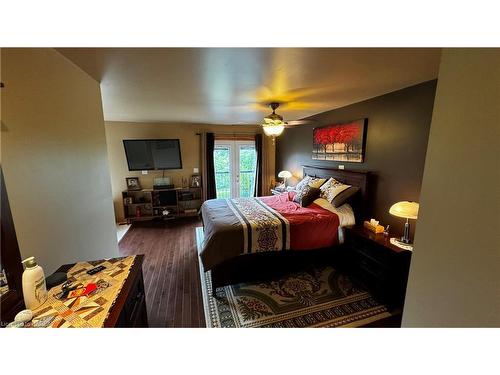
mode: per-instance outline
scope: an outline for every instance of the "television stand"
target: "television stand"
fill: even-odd
[[[122,191],[122,199],[126,224],[130,224],[137,221],[160,220],[171,220],[183,217],[188,217],[197,216],[202,203],[201,198],[201,188],[197,187],[177,188],[129,190]]]

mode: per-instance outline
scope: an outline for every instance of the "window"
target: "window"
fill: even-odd
[[[217,198],[254,197],[256,170],[256,163],[257,159],[254,141],[231,141],[215,140],[214,161]]]

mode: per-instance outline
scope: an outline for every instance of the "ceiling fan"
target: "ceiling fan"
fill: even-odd
[[[314,123],[314,121],[308,120],[294,120],[285,122],[282,116],[276,113],[276,110],[279,108],[280,104],[279,102],[271,102],[268,106],[272,109],[272,113],[264,117],[263,122],[261,125],[265,134],[274,138],[277,136],[281,135],[285,128],[286,127],[290,127],[298,125]]]

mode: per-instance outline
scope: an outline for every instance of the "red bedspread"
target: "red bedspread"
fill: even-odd
[[[334,213],[322,208],[314,203],[307,207],[302,207],[299,203],[293,202],[294,192],[290,192],[266,197],[259,197],[263,202],[278,212],[288,220],[290,224],[290,248],[294,250],[311,249],[329,247],[338,243],[338,235],[339,217]]]

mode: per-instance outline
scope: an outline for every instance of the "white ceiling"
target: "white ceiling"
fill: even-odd
[[[422,82],[437,78],[441,49],[413,49],[363,48],[359,49],[329,48],[156,48],[149,49],[143,48],[64,48],[58,50],[101,83],[104,116],[106,121],[160,122],[193,122],[223,124],[256,124],[261,122],[263,116],[271,112],[265,105],[272,101],[284,102],[278,111],[287,120],[298,120],[328,110],[337,108]]]

